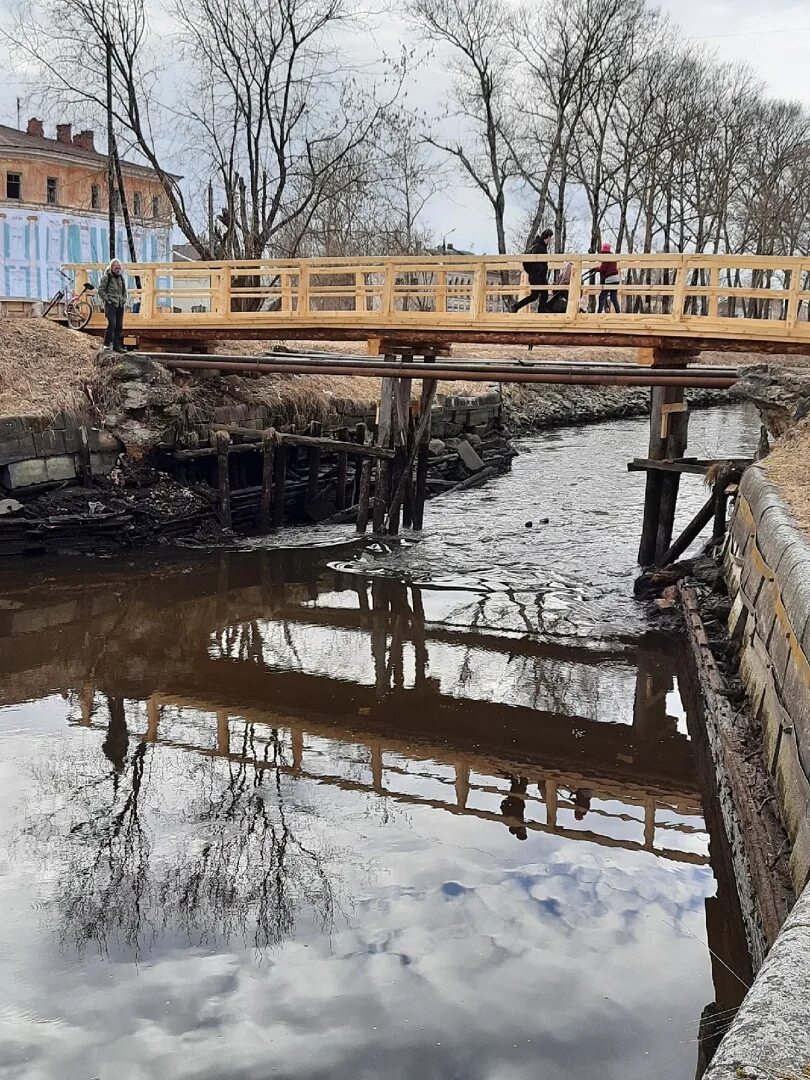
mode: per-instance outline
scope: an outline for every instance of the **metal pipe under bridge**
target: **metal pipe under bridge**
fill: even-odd
[[[404,258],[304,259],[141,264],[124,267],[133,309],[126,317],[127,329],[144,351],[174,342],[198,349],[219,338],[365,342],[370,353],[442,355],[455,343],[637,347],[641,364],[665,366],[688,362],[703,350],[810,354],[810,258],[749,255],[667,254],[618,254],[620,313],[595,312],[601,287],[592,280],[603,257],[591,254],[532,256],[417,256]],[[514,315],[508,305],[530,291],[525,268],[531,262],[547,262],[550,282],[545,291],[553,311],[537,313],[530,304]],[[102,264],[69,264],[79,289],[85,281],[99,282]],[[89,332],[102,332],[104,317],[98,310],[90,321]],[[570,262],[570,277],[562,272]]]

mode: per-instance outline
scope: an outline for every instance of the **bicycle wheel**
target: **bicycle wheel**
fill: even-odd
[[[72,300],[65,304],[65,314],[68,324],[72,329],[79,330],[84,328],[90,321],[92,314],[92,307],[89,301],[80,298]]]

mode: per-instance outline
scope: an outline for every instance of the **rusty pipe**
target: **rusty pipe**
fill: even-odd
[[[454,369],[491,374],[498,371],[526,370],[562,374],[575,374],[636,375],[640,372],[653,370],[658,374],[676,376],[688,370],[690,374],[712,378],[737,379],[737,369],[732,367],[697,365],[687,367],[652,368],[642,365],[575,362],[517,362],[506,360],[473,359],[468,361],[446,359],[435,361],[436,365],[448,370]],[[251,370],[259,365],[276,365],[284,363],[300,364],[308,369],[327,365],[336,372],[356,368],[378,368],[384,364],[389,373],[401,373],[403,377],[419,377],[418,373],[422,368],[422,361],[404,362],[400,360],[391,361],[367,356],[316,353],[300,354],[273,354],[251,357],[223,354],[214,357],[180,353],[162,353],[153,358],[163,363],[170,360],[216,360],[218,364],[235,363],[245,366],[245,370]]]
[[[344,375],[377,378],[393,377],[428,378],[444,381],[500,382],[585,385],[678,386],[712,389],[728,389],[736,380],[736,376],[710,376],[687,371],[681,372],[650,368],[639,368],[638,373],[613,375],[605,373],[566,372],[552,372],[518,366],[482,371],[461,366],[442,367],[437,363],[428,370],[416,364],[409,365],[377,363],[367,366],[338,366],[285,360],[279,363],[187,359],[168,359],[161,355],[158,362],[172,368],[184,368],[190,370],[217,370],[237,373]]]

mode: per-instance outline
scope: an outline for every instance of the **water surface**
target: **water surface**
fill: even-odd
[[[645,611],[630,598],[643,479],[624,471],[627,458],[643,453],[645,422],[629,420],[529,439],[513,473],[486,488],[429,504],[425,539],[417,544],[287,550],[290,533],[240,552],[162,554],[95,562],[31,562],[0,580],[0,1078],[142,1078],[367,1077],[691,1079],[701,1058],[700,1015],[710,1003],[729,1016],[749,978],[719,836],[708,834],[679,682],[678,643],[656,634]],[[740,413],[693,417],[691,454],[744,451],[751,434]],[[705,494],[686,481],[680,515],[689,517]]]

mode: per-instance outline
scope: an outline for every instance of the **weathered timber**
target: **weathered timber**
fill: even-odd
[[[656,562],[657,567],[662,568],[675,562],[686,550],[708,524],[714,514],[715,498],[713,494],[687,525],[679,537],[675,540],[667,551]]]
[[[370,458],[364,458],[362,462],[359,485],[358,508],[356,528],[358,533],[365,533],[368,524],[372,466]]]
[[[430,380],[424,405],[419,420],[419,424],[415,432],[407,461],[400,480],[396,487],[388,516],[389,528],[393,515],[397,512],[404,493],[404,488],[407,476],[412,474],[413,466],[417,451],[422,442],[426,432],[429,436],[432,405],[436,391],[437,384],[435,380]]]
[[[422,419],[425,415],[429,416],[436,391],[436,384],[435,380],[423,378],[420,401],[420,424],[415,437],[418,444],[418,454],[416,472],[416,481],[412,525],[415,530],[422,530],[424,520],[424,509],[427,491],[427,482],[429,455],[430,424],[422,425]],[[423,361],[427,365],[435,365],[435,357],[425,356]]]
[[[690,735],[694,736],[694,727],[705,731],[714,763],[716,783],[725,826],[732,851],[741,899],[753,897],[754,909],[743,907],[754,968],[758,969],[795,900],[795,891],[781,859],[789,847],[773,798],[763,797],[771,788],[761,753],[752,753],[746,734],[761,743],[750,716],[733,710],[724,694],[725,683],[714,659],[694,588],[682,582],[679,589],[698,687],[701,717],[690,717]]]
[[[274,459],[276,443],[276,433],[272,428],[263,432],[262,445],[262,475],[259,516],[259,528],[262,533],[269,531],[271,520],[271,509],[272,487],[274,467]]]
[[[354,471],[353,494],[353,503],[359,504],[362,469],[362,458],[357,456]],[[361,422],[356,425],[355,432],[355,441],[358,446],[363,447],[366,439],[366,425]]]
[[[498,475],[498,469],[488,466],[471,476],[455,484],[447,490],[446,494],[457,492],[481,486],[494,476]]]
[[[377,435],[377,446],[384,449],[389,447],[391,436],[393,419],[395,380],[391,378],[384,378],[382,382]],[[372,522],[372,529],[376,534],[383,530],[388,501],[391,468],[387,460],[382,460],[378,463],[375,481],[374,504]]]
[[[322,428],[321,422],[313,420],[310,424],[310,436],[315,442],[309,448],[307,452],[308,472],[308,488],[307,495],[310,502],[317,497],[321,454],[319,442]]]
[[[348,469],[348,453],[342,450],[338,455],[336,483],[336,506],[338,511],[343,511],[346,507],[346,493]],[[338,430],[338,441],[348,442],[348,429],[344,427]]]
[[[82,426],[79,431],[79,469],[83,487],[92,487],[92,462],[88,431],[86,426]]]
[[[628,472],[645,472],[654,471],[696,475],[705,475],[707,469],[721,461],[741,470],[747,467],[754,460],[749,458],[729,459],[698,459],[682,458],[674,460],[655,460],[647,458],[634,458],[627,466]]]
[[[224,528],[230,528],[232,523],[231,514],[231,498],[229,460],[230,437],[226,431],[217,431],[214,437],[215,450],[217,455],[218,469],[218,486],[220,519]]]
[[[275,454],[273,490],[273,528],[280,528],[284,522],[286,487],[287,457],[287,450],[283,442],[277,446]]]

